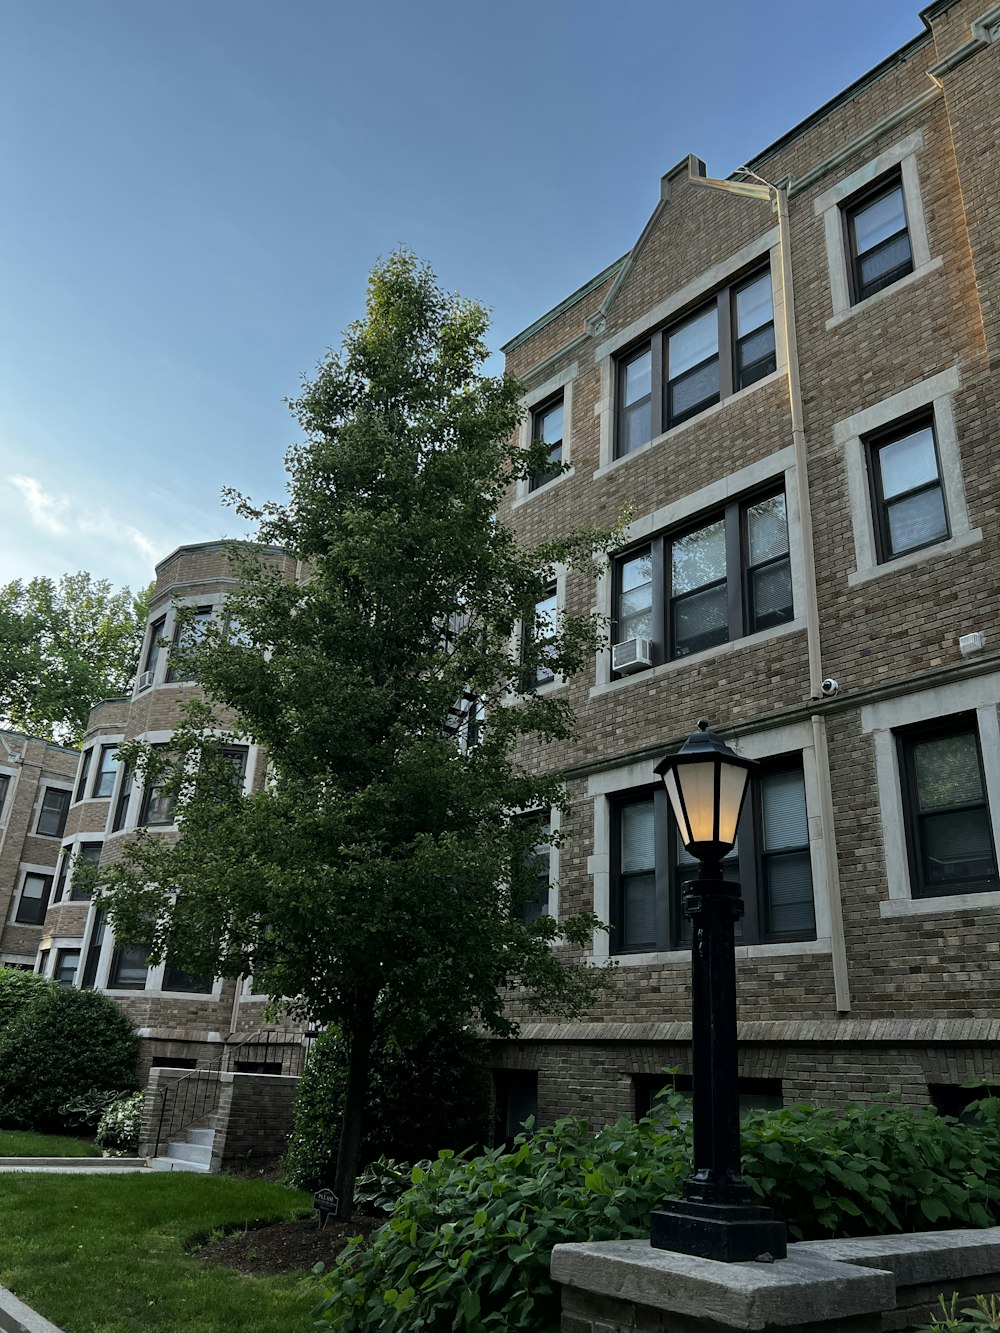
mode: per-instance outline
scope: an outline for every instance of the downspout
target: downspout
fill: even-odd
[[[812,516],[808,478],[808,462],[801,392],[795,317],[787,185],[772,185],[746,170],[746,180],[730,181],[690,175],[691,184],[771,202],[778,216],[780,261],[782,284],[782,325],[785,344],[795,475],[795,493],[800,523],[808,662],[810,703],[821,698],[822,662]],[[831,955],[837,1013],[850,1013],[851,1001],[836,842],[826,720],[822,713],[814,710],[811,715],[825,865],[825,886],[830,925]]]

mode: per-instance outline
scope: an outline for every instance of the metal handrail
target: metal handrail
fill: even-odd
[[[274,1066],[279,1065],[278,1073],[290,1075],[300,1075],[310,1054],[308,1044],[316,1034],[310,1031],[279,1029],[260,1029],[233,1044],[227,1043],[221,1052],[206,1067],[193,1070],[160,1089],[160,1111],[152,1156],[156,1157],[163,1142],[213,1113],[218,1105],[221,1087],[221,1074],[240,1064],[257,1066],[257,1068],[235,1072],[274,1072]]]

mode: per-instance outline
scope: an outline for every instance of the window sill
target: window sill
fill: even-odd
[[[537,497],[549,493],[562,482],[566,481],[575,474],[575,467],[571,464],[567,470],[544,484],[517,497],[512,503],[511,508],[515,510],[528,503]]]
[[[825,324],[825,330],[831,331],[848,321],[858,314],[869,310],[883,301],[917,282],[924,277],[941,268],[944,262],[943,257],[939,256],[915,269],[903,278],[864,300],[834,314]]]
[[[830,954],[832,950],[830,938],[810,940],[735,946],[735,958],[739,961],[749,961],[766,958],[805,955]],[[663,952],[611,954],[606,958],[593,955],[589,961],[598,964],[610,961],[619,968],[661,966],[690,966],[691,960],[690,948]]]
[[[848,574],[848,585],[853,587],[886,575],[900,572],[932,559],[953,554],[982,542],[982,532],[980,528],[974,528],[932,545],[926,546],[883,563],[854,570]]]
[[[766,386],[786,378],[786,369],[780,368],[770,374],[716,403],[630,452],[599,467],[592,475],[595,480],[644,455],[667,440],[672,440],[691,428],[710,419],[714,416],[732,405]]]
[[[675,659],[621,678],[600,683],[590,689],[589,697],[594,698],[643,681],[657,680],[693,664],[699,664],[796,632],[806,630],[806,621],[802,618],[797,618],[783,624],[760,631],[683,658]]]
[[[972,893],[923,898],[892,899],[881,902],[879,906],[880,916],[886,918],[926,915],[968,910],[976,908],[1000,908],[1000,891],[985,891]]]

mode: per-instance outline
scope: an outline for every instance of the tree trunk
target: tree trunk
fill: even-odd
[[[373,1001],[366,1001],[360,1007],[351,1031],[348,1035],[349,1049],[346,1091],[334,1186],[338,1199],[336,1216],[338,1220],[348,1220],[353,1210],[355,1180],[358,1173],[362,1130],[368,1095],[374,1020]]]

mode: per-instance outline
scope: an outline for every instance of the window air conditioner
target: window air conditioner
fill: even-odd
[[[151,687],[153,683],[154,675],[153,671],[145,671],[139,675],[136,688],[136,693],[141,692]]]
[[[652,641],[642,638],[636,638],[623,641],[614,645],[612,649],[612,667],[615,672],[627,674],[650,667],[652,663]]]

